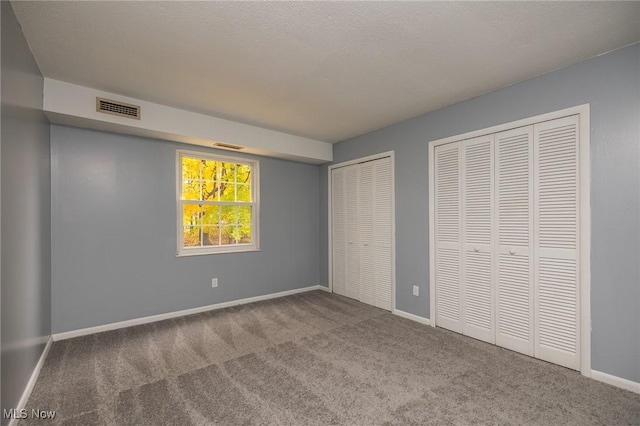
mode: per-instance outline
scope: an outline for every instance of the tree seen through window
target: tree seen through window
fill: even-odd
[[[236,162],[218,161],[213,159],[182,156],[181,161],[182,185],[182,195],[183,247],[223,246],[252,243],[252,201],[251,165]]]

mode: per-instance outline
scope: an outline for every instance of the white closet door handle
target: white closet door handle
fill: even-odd
[[[369,244],[368,243],[364,243],[364,246],[369,246]]]
[[[474,247],[474,252],[479,252],[480,251],[479,247]]]
[[[509,254],[513,255],[515,254],[515,250],[514,249],[510,249],[509,252]]]

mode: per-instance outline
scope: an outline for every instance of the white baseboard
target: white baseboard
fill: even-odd
[[[307,287],[275,293],[247,298],[215,304],[178,311],[138,318],[107,324],[81,329],[53,334],[53,340],[57,341],[108,331],[139,325],[145,324],[178,317],[210,311],[240,305],[306,292],[321,289],[323,286],[316,285]]]
[[[48,339],[43,351],[38,362],[35,367],[24,391],[16,407],[15,406],[16,412],[20,412],[26,405],[39,376],[41,370],[47,357],[54,340],[51,335]],[[8,426],[13,426],[17,425],[18,419],[11,419]]]
[[[318,287],[319,289],[324,291],[327,292],[331,293],[332,292],[329,288],[328,286],[320,285]]]
[[[602,372],[594,370],[591,370],[591,378],[595,380],[615,386],[620,388],[628,390],[635,393],[640,394],[640,383]]]
[[[423,324],[430,325],[430,319],[426,318],[406,312],[396,309],[393,312],[394,314],[407,319],[418,322]]]

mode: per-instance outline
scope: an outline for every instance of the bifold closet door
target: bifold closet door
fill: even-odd
[[[332,170],[331,189],[332,239],[332,279],[333,291],[338,294],[358,299],[359,295],[360,266],[358,244],[358,169],[356,165]]]
[[[580,329],[578,259],[579,201],[578,116],[571,116],[534,125],[534,142],[535,234],[534,247],[536,260],[535,265],[535,315],[536,319],[535,336],[535,357],[574,369],[580,369],[579,337]]]
[[[393,171],[391,157],[381,159],[371,162],[373,166],[374,184],[373,216],[374,230],[373,236],[375,280],[375,306],[387,310],[392,311],[393,265],[392,247],[393,239],[392,235],[393,223],[393,200],[392,193]]]
[[[346,222],[346,204],[345,181],[345,172],[344,168],[332,169],[331,182],[331,189],[332,249],[332,286],[335,293],[346,296],[346,255],[347,251]]]
[[[359,300],[368,304],[375,305],[376,297],[376,285],[375,262],[374,235],[375,231],[374,196],[375,189],[374,182],[374,167],[371,161],[360,165],[358,177],[359,181],[358,202],[359,214],[360,276],[360,289]]]
[[[359,244],[360,240],[359,219],[359,165],[352,165],[344,168],[345,178],[345,213],[346,249],[346,296],[352,298],[359,300],[360,296],[360,255]]]
[[[392,226],[391,204],[392,200],[391,187],[391,158],[378,159],[360,164],[359,171],[359,192],[360,266],[360,301],[391,311],[392,299],[392,254],[391,250]]]
[[[495,344],[494,321],[494,291],[493,287],[494,239],[494,216],[493,212],[494,196],[494,135],[489,135],[467,140],[462,142],[462,209],[463,213],[462,224],[463,257],[462,262],[462,292],[463,334]]]
[[[498,240],[497,244],[496,293],[496,344],[506,348],[532,356],[534,355],[534,329],[533,252],[533,126],[528,126],[495,134],[496,164],[496,201]]]
[[[332,279],[334,292],[387,310],[392,310],[393,261],[392,252],[393,201],[392,196],[392,160],[390,156],[380,159],[338,168],[331,170],[332,263]]]
[[[435,147],[434,199],[435,203],[435,325],[573,369],[580,369],[580,296],[579,234],[580,224],[579,115],[574,115]]]
[[[493,265],[494,261],[494,225],[493,202],[494,194],[493,134],[436,148],[436,198],[436,321],[438,325],[487,342],[495,342],[494,323]]]
[[[457,142],[436,147],[434,161],[436,169],[434,186],[435,190],[435,256],[436,270],[435,274],[436,286],[436,325],[461,333],[463,329],[462,324],[461,253],[462,236],[461,227],[461,205],[462,201],[461,192],[461,143]]]

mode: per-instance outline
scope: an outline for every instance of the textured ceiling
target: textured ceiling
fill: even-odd
[[[358,135],[494,90],[640,40],[640,2],[169,2],[12,2],[13,7],[42,73],[47,77],[325,141],[334,142]]]

